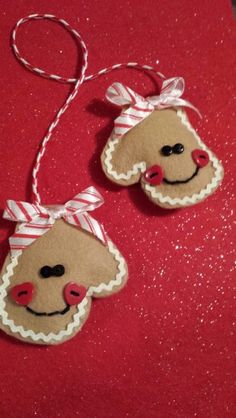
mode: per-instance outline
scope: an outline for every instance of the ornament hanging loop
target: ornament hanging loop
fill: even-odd
[[[69,79],[48,73],[38,68],[34,67],[26,60],[22,57],[16,44],[16,36],[18,28],[24,23],[33,20],[37,20],[46,19],[51,20],[64,26],[76,39],[80,45],[82,50],[82,64],[80,77],[75,81],[75,85],[72,92],[68,97],[64,104],[57,113],[55,118],[49,127],[45,137],[44,137],[37,155],[32,174],[32,190],[34,197],[34,202],[37,204],[41,204],[41,197],[38,190],[38,175],[41,163],[41,160],[46,151],[46,147],[60,119],[76,96],[80,86],[83,83],[88,62],[88,53],[87,48],[80,34],[75,30],[63,19],[59,19],[55,16],[46,14],[47,15],[33,15],[20,19],[17,23],[12,34],[12,47],[17,58],[27,69],[44,77],[58,81],[70,83],[74,83],[74,79]]]
[[[67,99],[56,115],[41,143],[32,173],[32,190],[34,198],[34,203],[41,205],[41,197],[38,188],[38,176],[41,164],[41,161],[46,151],[47,144],[50,140],[54,130],[58,124],[61,117],[78,94],[78,91],[83,82],[93,80],[100,76],[108,73],[114,70],[125,68],[132,68],[144,71],[152,72],[159,76],[162,80],[166,77],[161,73],[155,70],[155,68],[148,65],[141,65],[135,62],[121,63],[103,69],[94,74],[86,76],[86,71],[88,64],[88,51],[84,41],[79,32],[72,28],[68,22],[53,15],[47,14],[34,14],[23,18],[18,21],[15,26],[12,33],[12,47],[17,60],[30,71],[42,77],[63,83],[69,83],[74,85],[72,92],[69,95]],[[17,32],[20,26],[29,21],[34,20],[44,20],[44,19],[53,21],[61,25],[72,34],[81,48],[82,52],[82,59],[81,72],[79,78],[68,78],[55,74],[48,73],[42,69],[34,66],[22,56],[16,44]]]

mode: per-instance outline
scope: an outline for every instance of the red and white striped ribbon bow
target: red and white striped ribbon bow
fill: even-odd
[[[106,98],[115,105],[123,107],[129,106],[128,108],[124,109],[118,118],[114,121],[114,131],[115,137],[121,137],[131,129],[147,117],[156,109],[161,109],[178,106],[183,106],[191,108],[201,116],[199,111],[188,101],[181,98],[185,88],[185,83],[183,77],[176,77],[165,80],[162,85],[160,95],[145,98],[139,95],[128,87],[118,82],[112,84],[108,89],[106,93]]]
[[[45,207],[38,204],[31,204],[27,202],[23,202],[11,200],[7,200],[6,208],[3,215],[5,219],[22,223],[22,225],[9,239],[11,254],[14,257],[20,254],[23,249],[30,245],[39,237],[50,230],[56,220],[62,218],[67,222],[83,229],[93,234],[94,235],[105,244],[107,244],[107,237],[102,225],[88,214],[87,212],[92,211],[102,205],[105,202],[99,192],[94,187],[90,187],[78,194],[64,205],[59,205],[52,207]]]

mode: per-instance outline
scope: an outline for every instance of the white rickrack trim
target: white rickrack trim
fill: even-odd
[[[119,173],[113,169],[112,160],[113,156],[112,155],[115,150],[116,145],[120,142],[120,139],[114,138],[113,138],[108,141],[108,147],[105,152],[105,158],[104,163],[107,169],[107,173],[108,173],[114,178],[117,180],[128,180],[134,175],[138,174],[139,172],[143,173],[146,169],[146,163],[144,162],[137,163],[133,165],[132,169],[127,171],[126,173]]]
[[[89,81],[115,70],[125,68],[133,68],[144,71],[149,71],[154,73],[163,79],[165,76],[154,68],[148,65],[141,65],[135,62],[122,63],[107,67],[92,75],[84,76],[88,65],[88,50],[80,34],[70,26],[68,22],[63,19],[60,19],[53,15],[49,14],[34,14],[23,18],[18,21],[15,26],[12,33],[12,47],[16,57],[28,70],[43,77],[64,83],[70,83],[75,84],[73,91],[68,97],[65,103],[58,112],[54,120],[50,125],[47,133],[43,139],[40,147],[32,173],[32,189],[35,200],[35,203],[41,204],[41,197],[38,188],[38,177],[41,161],[45,153],[47,145],[51,138],[52,133],[62,116],[68,108],[70,104],[75,98],[78,92],[80,85],[85,81]],[[41,20],[46,19],[51,20],[62,25],[71,33],[72,33],[82,48],[83,62],[81,70],[81,74],[79,78],[68,78],[60,76],[56,74],[52,74],[30,64],[26,59],[22,57],[16,44],[16,37],[18,28],[23,24],[31,20]]]
[[[100,293],[104,291],[107,292],[111,291],[114,287],[119,286],[121,285],[127,273],[125,260],[124,259],[121,255],[117,248],[114,245],[111,240],[108,240],[108,249],[111,254],[113,254],[114,258],[118,263],[118,269],[119,271],[114,279],[111,280],[108,284],[104,283],[101,283],[97,286],[90,286],[87,292],[88,297],[89,296],[95,296]]]
[[[5,309],[6,305],[5,299],[7,295],[7,289],[10,284],[10,279],[14,273],[14,269],[18,264],[19,257],[22,255],[22,250],[17,257],[11,258],[11,261],[6,268],[6,272],[2,278],[2,283],[0,287],[0,316],[4,325],[10,328],[11,332],[20,334],[21,337],[26,338],[30,338],[35,342],[53,343],[54,341],[59,342],[66,337],[70,336],[76,328],[80,329],[81,321],[86,314],[86,308],[91,297],[95,296],[103,291],[111,291],[115,287],[121,285],[127,274],[125,261],[121,254],[110,239],[108,242],[108,249],[118,263],[117,267],[118,271],[114,279],[111,280],[108,284],[104,283],[99,284],[99,286],[92,286],[88,288],[86,296],[81,303],[77,305],[77,311],[73,316],[73,320],[67,326],[66,330],[61,330],[56,334],[52,332],[45,334],[41,332],[36,333],[32,330],[25,329],[23,326],[16,325],[13,320],[8,318],[8,313]]]
[[[145,189],[150,192],[152,197],[158,200],[162,203],[167,203],[171,205],[177,205],[185,206],[189,204],[193,204],[203,199],[210,194],[217,186],[220,182],[223,176],[223,170],[222,166],[219,161],[201,140],[199,136],[191,125],[187,117],[186,113],[181,109],[177,109],[177,115],[181,121],[194,136],[197,142],[202,149],[208,152],[210,160],[212,163],[215,170],[215,174],[210,183],[203,189],[198,193],[191,196],[186,196],[182,198],[171,198],[170,196],[166,196],[156,190],[156,187],[145,183],[144,186]],[[115,150],[115,148],[120,141],[120,139],[112,138],[112,135],[108,142],[108,147],[105,152],[106,158],[105,156],[104,162],[107,172],[110,175],[117,180],[123,179],[128,180],[139,172],[143,173],[146,169],[146,163],[144,162],[137,163],[133,165],[132,169],[125,173],[119,173],[113,169],[112,161],[113,155],[112,155]]]

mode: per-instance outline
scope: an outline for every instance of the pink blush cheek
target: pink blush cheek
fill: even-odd
[[[19,305],[24,306],[26,306],[32,301],[35,291],[33,284],[30,282],[24,282],[23,284],[17,285],[10,289],[10,295],[13,300]]]
[[[198,167],[202,168],[206,166],[209,162],[209,156],[207,152],[203,150],[199,149],[196,149],[192,151],[192,156],[193,160],[196,164]]]
[[[161,166],[155,165],[148,168],[143,175],[144,178],[146,182],[152,185],[160,185],[163,180],[164,176],[163,170],[162,170]]]

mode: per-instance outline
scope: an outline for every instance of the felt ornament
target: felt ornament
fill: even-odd
[[[41,202],[41,198],[38,187],[38,175],[40,168],[41,160],[47,149],[47,145],[61,117],[77,94],[80,86],[85,78],[85,71],[87,67],[87,49],[79,33],[70,27],[67,22],[50,15],[32,15],[20,20],[17,24],[12,35],[14,52],[19,60],[32,71],[51,79],[63,81],[63,77],[49,75],[34,67],[21,57],[16,44],[16,33],[19,26],[28,20],[49,19],[61,24],[79,41],[83,54],[83,60],[80,78],[65,80],[75,84],[73,90],[49,127],[37,156],[32,178],[33,203],[13,200],[7,200],[4,217],[10,221],[16,222],[16,230],[9,240],[10,250],[3,266],[0,281],[0,326],[6,333],[26,342],[41,344],[59,344],[71,338],[80,330],[87,319],[91,308],[92,299],[105,297],[117,292],[125,285],[128,275],[128,270],[125,260],[115,245],[107,235],[102,225],[89,214],[103,203],[103,199],[99,192],[93,187],[87,188],[63,205],[44,206]]]
[[[10,250],[3,267],[0,282],[0,310],[1,328],[7,333],[21,340],[41,344],[59,344],[73,337],[81,328],[89,315],[92,299],[107,296],[118,291],[125,285],[128,275],[126,262],[115,245],[106,234],[102,225],[89,214],[104,202],[100,194],[93,186],[85,190],[63,205],[42,206],[38,185],[38,176],[42,159],[52,135],[62,116],[75,98],[82,83],[91,80],[116,69],[129,68],[152,72],[164,79],[166,78],[153,67],[131,62],[107,67],[92,75],[86,75],[88,60],[87,48],[79,33],[64,20],[48,15],[31,15],[18,21],[12,35],[12,46],[17,59],[30,71],[49,79],[74,85],[73,90],[49,127],[37,155],[32,177],[33,203],[9,200],[6,205],[4,217],[17,223],[15,232],[9,240]],[[184,82],[182,78],[172,78],[164,82],[159,96],[144,98],[120,83],[115,83],[107,90],[107,97],[109,101],[122,108],[121,114],[115,122],[114,130],[105,148],[101,158],[105,174],[113,181],[124,186],[140,182],[144,191],[154,203],[167,208],[186,206],[199,202],[213,192],[219,184],[223,176],[223,168],[214,155],[206,147],[188,121],[184,108],[188,107],[197,111],[192,104],[181,98],[184,90]],[[80,44],[83,56],[80,78],[66,78],[35,67],[22,57],[16,44],[16,35],[19,27],[28,20],[49,19],[64,26]]]
[[[115,83],[108,88],[106,96],[109,101],[117,106],[122,108],[120,116],[115,120],[113,131],[102,153],[101,160],[104,172],[111,181],[123,186],[128,186],[140,182],[142,189],[151,201],[160,206],[168,209],[184,207],[198,203],[214,192],[221,182],[223,175],[223,167],[214,154],[208,149],[190,123],[185,109],[190,108],[199,113],[197,109],[189,102],[182,98],[185,86],[184,79],[180,77],[164,80],[160,95],[144,98],[126,86],[120,83]]]
[[[62,206],[47,207],[25,202],[7,201],[4,217],[12,221],[18,222],[15,233],[10,238],[10,252],[6,258],[2,271],[0,290],[0,307],[1,327],[6,333],[24,341],[41,344],[59,344],[71,338],[81,329],[87,318],[91,308],[92,298],[101,298],[117,292],[123,287],[127,279],[128,272],[126,262],[115,245],[107,236],[102,226],[93,218],[88,213],[103,203],[103,199],[94,187],[90,187]]]

